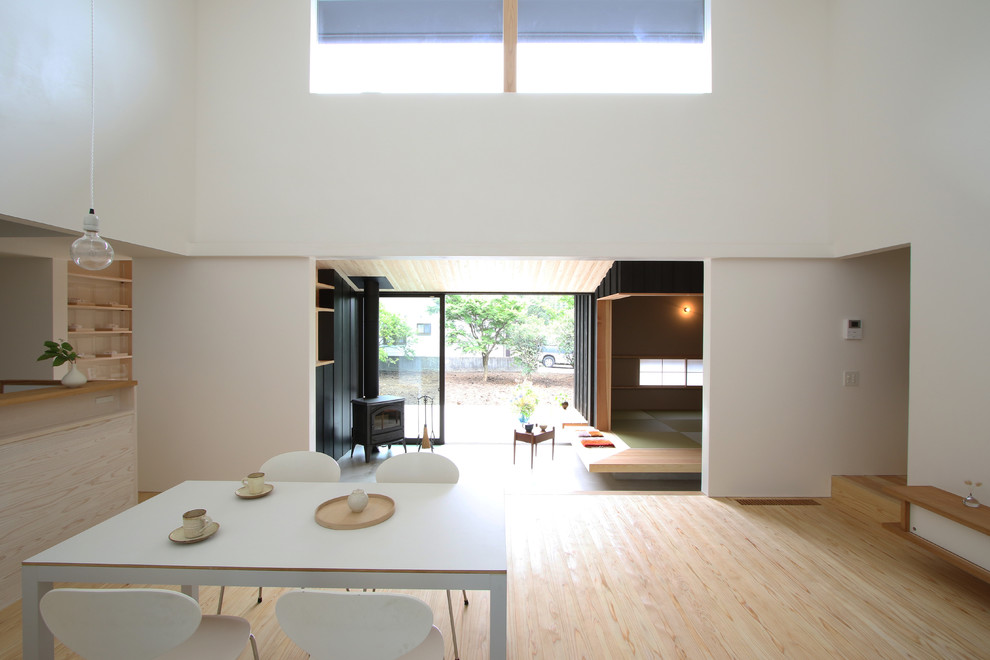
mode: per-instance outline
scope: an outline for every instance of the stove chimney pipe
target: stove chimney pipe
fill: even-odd
[[[364,398],[377,398],[379,394],[379,359],[378,355],[379,339],[379,299],[380,287],[377,278],[367,277],[364,284]]]

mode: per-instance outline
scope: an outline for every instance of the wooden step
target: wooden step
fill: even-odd
[[[899,500],[883,492],[884,487],[906,485],[906,477],[899,475],[834,475],[831,481],[831,494],[833,502],[848,514],[866,522],[896,522],[900,520],[901,505]]]
[[[672,448],[670,449],[626,449],[600,459],[592,461],[588,465],[589,472],[627,473],[701,473],[701,448]]]
[[[558,443],[562,438],[573,446],[579,458],[588,470],[593,473],[623,473],[644,474],[701,473],[702,452],[700,447],[694,448],[631,449],[617,434],[603,431],[603,438],[612,442],[614,447],[584,447],[574,429],[564,428],[558,439]]]

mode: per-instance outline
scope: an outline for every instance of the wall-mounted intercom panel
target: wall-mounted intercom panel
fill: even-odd
[[[858,340],[863,338],[863,325],[862,320],[856,319],[845,319],[843,322],[843,337],[846,339],[854,339]]]

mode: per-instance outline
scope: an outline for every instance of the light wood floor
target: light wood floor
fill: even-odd
[[[696,496],[617,494],[509,495],[507,499],[509,575],[509,657],[548,660],[654,658],[990,658],[990,587],[878,527],[843,513],[827,499],[822,506],[741,506],[733,501]],[[264,658],[305,658],[278,629],[273,610],[279,590],[267,590],[264,604],[257,606],[251,588],[228,588],[224,612],[250,618]],[[488,598],[483,592],[469,592],[472,604],[455,608],[463,660],[487,658]],[[0,659],[20,657],[20,612],[16,605],[0,613]],[[447,642],[447,658],[453,658],[443,592],[411,592],[430,601]],[[214,611],[217,588],[201,589],[205,612]],[[75,657],[60,648],[57,658]]]

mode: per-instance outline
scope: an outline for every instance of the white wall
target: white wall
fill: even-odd
[[[191,235],[193,254],[346,256],[532,254],[659,259],[675,257],[797,257],[842,255],[912,243],[910,480],[961,492],[964,477],[990,481],[990,475],[968,473],[990,463],[981,410],[990,392],[990,353],[984,349],[990,311],[978,302],[990,277],[988,198],[990,89],[990,43],[983,37],[990,7],[984,0],[712,0],[714,93],[701,96],[393,96],[311,97],[307,89],[309,0],[175,0],[109,0],[98,4],[98,108],[99,118],[97,192],[105,234],[180,252]],[[0,213],[75,228],[88,200],[88,7],[17,0],[0,5]],[[753,281],[776,279],[743,270],[740,261],[713,261],[712,290],[745,335],[763,320],[819,319],[819,311],[798,306],[783,318],[780,304],[739,307],[734,271]],[[805,407],[826,380],[800,361],[793,369],[801,387],[781,389],[775,374],[756,373],[751,392],[775,391],[792,427],[801,413],[817,424],[820,413]],[[738,340],[705,310],[713,335],[708,354],[715,379],[727,368],[731,385],[749,356],[732,356]],[[713,486],[738,480],[728,467],[746,444],[713,446]],[[739,413],[745,440],[758,455],[767,449],[748,410],[728,405]],[[185,299],[159,315],[184,317],[183,307],[205,305],[189,282]],[[794,476],[765,470],[767,490],[788,491]],[[816,261],[797,280],[830,291]],[[778,281],[769,291],[789,302],[797,295]],[[756,261],[752,268],[787,269],[788,262]],[[230,397],[260,400],[249,384]],[[309,333],[312,323],[299,316],[292,332]],[[169,368],[170,353],[143,352]],[[209,261],[211,273],[226,281],[218,262]],[[371,222],[385,232],[369,240]],[[784,449],[805,457],[804,446]]]
[[[184,251],[191,234],[193,207],[195,44],[195,1],[103,0],[96,3],[96,210],[105,236],[174,251]],[[88,2],[4,0],[0,9],[0,213],[79,231],[90,204],[90,7]]]
[[[199,3],[199,53],[196,254],[437,255],[552,255],[663,258],[668,256],[747,255],[827,256],[831,254],[826,199],[829,166],[825,158],[828,4],[817,0],[712,0],[714,93],[709,95],[393,95],[311,96],[308,92],[309,0],[204,0]],[[369,224],[380,230],[370,239]]]
[[[0,327],[0,379],[26,379],[49,380],[53,378],[52,361],[38,362],[36,358],[44,352],[43,341],[67,337],[64,328],[59,335],[52,335],[53,307],[53,285],[52,260],[38,257],[0,257],[0,310],[4,310]]]
[[[309,259],[202,259],[136,259],[134,261],[134,372],[138,383],[138,432],[139,490],[161,491],[187,479],[237,479],[258,468],[264,460],[283,451],[313,449],[315,382],[314,330],[315,326],[314,267]]]
[[[966,478],[990,483],[990,450],[983,411],[990,396],[990,351],[986,350],[990,310],[984,303],[990,268],[986,253],[990,240],[990,186],[986,185],[990,164],[990,66],[990,44],[985,33],[990,21],[990,4],[980,0],[958,0],[948,3],[919,0],[836,0],[834,15],[832,108],[834,128],[834,222],[839,254],[907,241],[912,243],[911,376],[910,435],[908,477],[910,484],[933,485],[964,496]],[[974,543],[949,530],[919,527],[917,532],[964,555]],[[990,502],[990,487],[983,487],[982,500]]]
[[[848,260],[712,260],[705,298],[709,335],[706,355],[708,434],[702,439],[708,456],[704,489],[711,496],[830,496],[830,477],[835,474],[904,474],[907,464],[908,352],[910,251],[902,250]],[[864,340],[844,340],[840,334],[843,319],[863,319]],[[859,371],[860,386],[843,388],[843,371]]]

